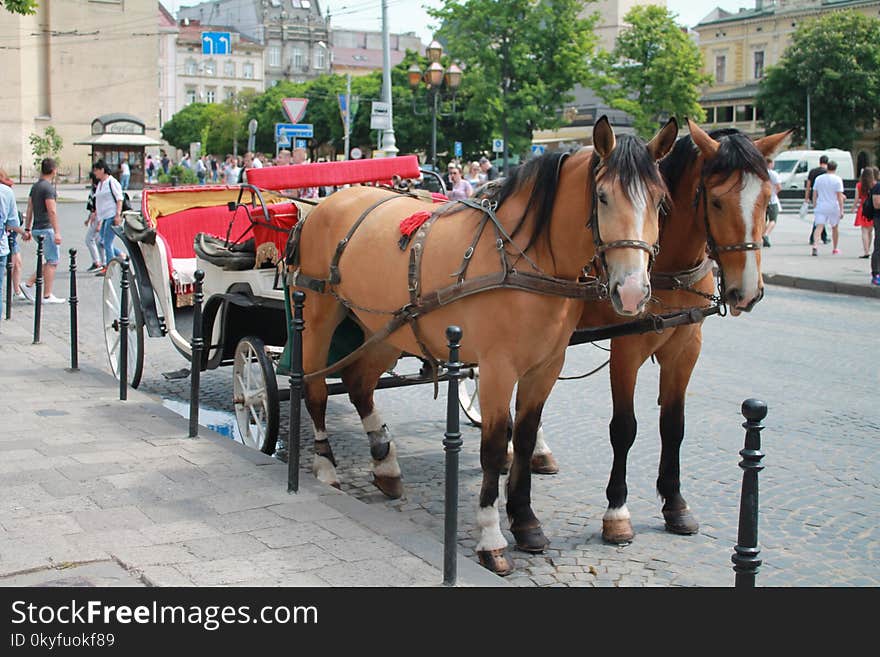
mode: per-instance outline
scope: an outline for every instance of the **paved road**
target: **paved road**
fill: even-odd
[[[607,438],[610,398],[605,371],[586,381],[559,382],[546,405],[545,424],[548,440],[563,468],[558,476],[534,479],[533,506],[553,544],[543,556],[513,552],[517,571],[508,581],[525,586],[645,586],[664,585],[730,586],[734,581],[729,558],[736,538],[741,471],[737,465],[744,435],[739,404],[750,396],[765,400],[769,407],[763,439],[765,470],[760,474],[762,571],[758,583],[770,586],[876,586],[880,584],[879,533],[875,520],[880,496],[876,448],[880,427],[874,402],[878,381],[873,335],[880,317],[880,306],[872,299],[768,287],[766,298],[749,316],[708,319],[704,331],[704,352],[689,389],[686,438],[682,456],[683,492],[702,525],[698,536],[684,537],[665,534],[654,486],[659,452],[656,405],[657,367],[645,365],[636,394],[639,434],[629,460],[629,504],[637,537],[629,547],[603,545],[600,535],[611,452]],[[388,502],[367,482],[368,447],[355,412],[344,397],[331,398],[327,414],[344,490],[367,502],[391,507],[442,535],[444,399],[433,400],[429,386],[377,392],[377,403],[398,441],[407,494],[403,500]],[[166,381],[160,373],[187,365],[166,340],[148,339],[144,390],[178,402],[188,400],[188,381]],[[461,547],[472,552],[476,539],[474,515],[480,479],[477,429],[463,428]],[[105,361],[98,313],[99,280],[80,275],[82,358],[101,365]],[[228,412],[231,385],[229,369],[203,373],[202,399],[205,406]],[[569,349],[564,374],[583,373],[603,361],[603,353],[589,345]],[[66,330],[66,306],[47,308],[44,330],[62,333]],[[310,445],[310,429],[304,429],[303,445]],[[287,430],[286,411],[283,407],[282,430]]]

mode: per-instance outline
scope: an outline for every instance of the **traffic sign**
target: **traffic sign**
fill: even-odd
[[[308,142],[308,140],[304,139],[296,139],[295,142],[295,148],[307,148]]]
[[[360,159],[363,155],[363,154],[360,148],[356,147],[355,147],[350,150],[350,155],[351,159],[356,159],[354,160]]]
[[[370,130],[386,130],[391,127],[390,112],[390,103],[374,101],[371,107],[371,111]]]
[[[291,122],[296,123],[301,119],[305,112],[308,102],[308,98],[284,98],[282,101],[282,107]]]
[[[314,135],[313,124],[275,123],[275,141],[280,145],[290,146],[290,138],[312,138]]]
[[[458,141],[454,141],[454,153],[455,157],[462,157],[462,143]]]
[[[532,144],[531,147],[531,153],[536,156],[544,155],[546,146],[537,144]]]
[[[201,32],[202,48],[202,54],[215,55],[226,55],[231,54],[231,32]]]
[[[500,153],[504,151],[504,139],[493,139],[492,148],[493,152]]]

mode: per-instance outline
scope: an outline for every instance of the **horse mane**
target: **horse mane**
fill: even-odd
[[[516,169],[499,186],[488,185],[480,196],[497,202],[499,208],[518,191],[531,183],[532,188],[526,208],[510,236],[515,236],[520,230],[531,212],[536,211],[534,227],[523,251],[529,250],[543,235],[548,235],[556,195],[558,191],[559,173],[565,152],[553,152],[534,158]],[[619,179],[621,186],[630,200],[636,200],[643,192],[638,182],[644,182],[650,191],[662,196],[666,193],[666,185],[643,141],[632,135],[619,135],[614,149],[608,159],[603,162],[602,176],[612,179]],[[595,171],[600,160],[599,155],[594,152],[591,162],[591,172]]]

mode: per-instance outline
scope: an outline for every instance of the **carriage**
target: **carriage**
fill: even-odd
[[[249,170],[249,181],[240,185],[186,186],[145,189],[139,212],[126,212],[116,231],[127,251],[130,273],[127,379],[132,388],[140,385],[145,363],[145,338],[166,338],[187,361],[192,361],[193,301],[196,269],[204,272],[202,332],[206,342],[200,369],[233,366],[232,398],[239,434],[246,445],[272,455],[275,449],[279,430],[280,403],[289,398],[289,390],[279,389],[277,377],[289,372],[288,333],[290,310],[284,290],[283,256],[290,230],[321,202],[293,199],[283,191],[317,186],[334,187],[357,184],[390,185],[395,178],[421,180],[422,194],[438,200],[445,199],[443,181],[435,172],[421,170],[415,156]],[[112,373],[119,377],[122,258],[108,262],[102,288],[104,339]],[[344,354],[359,338],[357,326],[349,323],[339,331],[337,350]],[[425,382],[426,374],[390,375],[382,387],[409,385]],[[187,376],[189,369],[164,374],[170,378]],[[332,392],[344,392],[344,385],[337,383]]]

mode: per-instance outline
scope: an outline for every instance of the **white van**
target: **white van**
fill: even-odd
[[[827,155],[829,159],[837,162],[838,166],[836,174],[845,180],[851,180],[855,178],[853,159],[851,152],[835,149],[827,149],[825,150],[795,150],[785,151],[774,157],[774,168],[779,175],[783,189],[804,189],[809,171],[819,166],[819,158],[823,155]]]

